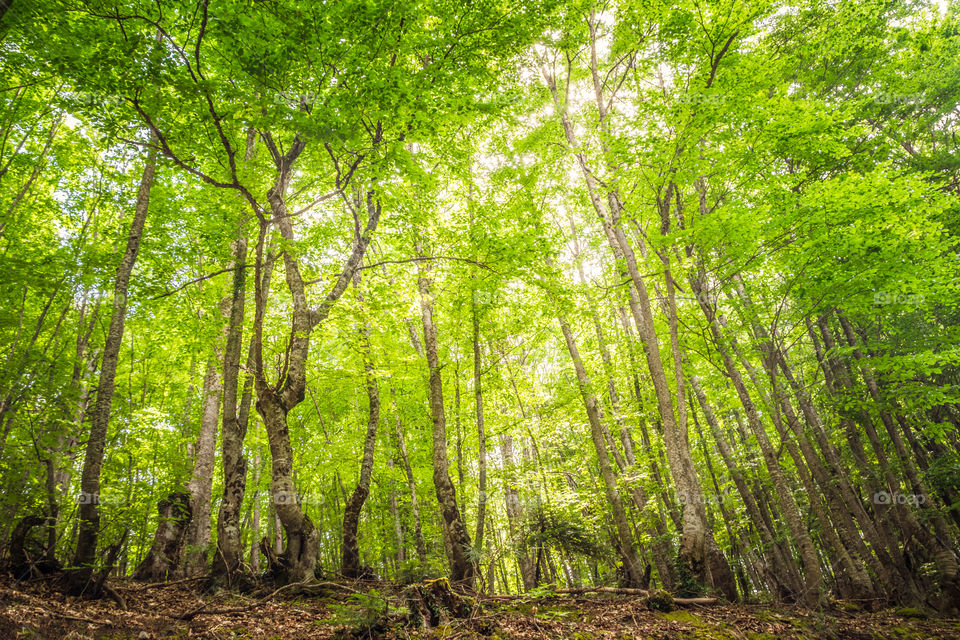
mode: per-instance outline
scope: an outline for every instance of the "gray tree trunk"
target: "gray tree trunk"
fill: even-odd
[[[97,397],[92,413],[91,425],[81,477],[78,542],[73,559],[75,569],[70,578],[70,591],[75,594],[84,593],[91,578],[97,552],[100,528],[99,498],[100,494],[100,478],[110,417],[117,365],[123,337],[130,277],[136,262],[143,233],[156,166],[156,137],[151,134],[149,150],[140,182],[134,214],[128,234],[125,251],[116,272],[112,313],[104,347]]]

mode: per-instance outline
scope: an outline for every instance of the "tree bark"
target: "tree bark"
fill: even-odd
[[[432,280],[429,276],[430,263],[421,262],[419,268],[418,286],[424,335],[424,344],[429,373],[429,391],[433,428],[432,439],[433,479],[445,530],[451,577],[451,582],[468,589],[473,589],[474,567],[470,537],[462,520],[457,503],[456,491],[450,478],[447,451],[446,421],[444,411],[442,379],[439,361],[437,331],[433,318]],[[417,252],[423,257],[422,250]]]
[[[215,357],[211,356],[208,360],[204,377],[200,432],[196,444],[193,472],[187,486],[187,490],[191,497],[191,511],[192,517],[187,527],[186,542],[187,547],[182,570],[188,576],[203,575],[209,566],[208,554],[211,537],[211,507],[213,476],[222,384]]]
[[[591,435],[597,455],[607,500],[610,505],[619,539],[618,548],[629,587],[639,588],[644,586],[644,567],[635,546],[610,463],[602,422],[601,411],[596,397],[591,390],[591,381],[583,365],[575,338],[565,317],[558,315],[558,320],[572,361],[575,369],[580,393],[587,415],[591,430]]]
[[[243,455],[243,443],[246,436],[252,379],[248,376],[245,380],[241,403],[247,407],[238,406],[240,362],[242,352],[247,272],[246,267],[248,244],[246,219],[242,217],[237,226],[237,236],[233,245],[233,276],[228,333],[223,358],[223,397],[222,462],[224,485],[217,522],[217,549],[212,565],[212,573],[215,577],[226,576],[228,584],[232,582],[234,573],[239,569],[244,554],[241,545],[240,512],[246,487],[247,460]],[[244,162],[250,162],[254,153],[255,131],[250,127],[247,134]],[[252,353],[247,353],[248,370],[252,368]],[[252,557],[256,556],[256,543],[253,544]],[[250,566],[255,573],[257,568]]]
[[[485,512],[487,500],[487,467],[486,440],[483,411],[482,375],[482,357],[480,345],[480,320],[478,310],[477,292],[474,290],[472,302],[472,326],[473,332],[472,339],[474,367],[474,382],[476,423],[478,435],[478,505],[475,544],[478,551],[482,553],[484,535],[485,517]]]
[[[156,137],[151,135],[148,155],[140,181],[134,215],[127,237],[127,244],[114,281],[114,299],[109,327],[104,347],[97,397],[92,414],[91,429],[87,444],[81,479],[81,490],[79,512],[79,534],[73,561],[74,569],[70,578],[70,591],[77,595],[84,593],[90,581],[97,552],[100,528],[99,496],[101,483],[100,478],[110,417],[117,365],[123,337],[130,277],[136,262],[143,233],[156,167]],[[89,597],[99,593],[87,593]]]
[[[172,493],[165,499],[158,502],[159,522],[153,544],[147,555],[134,572],[134,579],[154,582],[165,581],[178,576],[187,529],[191,519],[190,496],[187,492]]]
[[[359,520],[363,505],[368,497],[373,467],[377,431],[379,422],[380,406],[379,390],[372,357],[369,326],[364,324],[359,332],[360,346],[363,358],[366,391],[368,399],[368,420],[359,478],[356,486],[345,506],[343,521],[343,546],[341,572],[346,578],[358,578],[361,574],[358,535]],[[359,271],[355,273],[354,286],[357,291],[358,302],[362,307],[362,296],[359,291],[360,283]]]

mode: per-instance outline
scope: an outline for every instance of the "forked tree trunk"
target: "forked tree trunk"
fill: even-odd
[[[293,452],[287,424],[287,414],[304,399],[306,391],[306,373],[312,330],[326,318],[351,281],[362,259],[382,212],[374,190],[366,193],[367,223],[335,282],[322,302],[313,309],[307,303],[306,288],[297,259],[291,252],[290,245],[296,241],[285,197],[293,165],[307,144],[300,137],[295,138],[286,154],[281,154],[270,136],[263,136],[277,169],[277,178],[267,194],[271,214],[287,246],[282,252],[286,284],[290,293],[293,311],[286,357],[276,385],[267,381],[263,350],[263,325],[265,310],[264,284],[262,278],[262,239],[266,231],[264,226],[257,246],[256,307],[253,342],[255,387],[258,399],[257,407],[266,428],[272,457],[272,474],[271,493],[276,511],[287,534],[287,546],[282,555],[283,574],[280,579],[287,582],[301,582],[313,580],[319,551],[319,531],[298,504],[293,472]]]
[[[156,137],[151,135],[148,155],[140,182],[134,215],[127,237],[126,249],[116,272],[112,313],[104,347],[97,397],[92,414],[90,434],[87,443],[81,481],[78,541],[72,564],[76,568],[70,575],[70,591],[75,594],[84,593],[90,581],[97,552],[100,528],[99,498],[100,494],[100,478],[110,417],[117,364],[123,337],[130,277],[136,262],[142,237],[156,165]]]

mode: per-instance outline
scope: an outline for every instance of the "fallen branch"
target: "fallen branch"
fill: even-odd
[[[645,589],[633,588],[603,587],[593,587],[561,588],[549,593],[560,595],[578,595],[590,593],[608,593],[620,595],[631,595],[645,597],[651,596],[654,592]],[[705,605],[716,604],[719,600],[715,597],[696,597],[692,598],[671,598],[676,605]],[[528,594],[520,594],[516,595],[487,595],[483,598],[507,600],[532,597]]]
[[[579,594],[591,592],[606,593],[613,593],[623,595],[630,595],[649,596],[651,592],[647,589],[631,588],[605,587],[599,586],[597,587],[589,587],[567,588],[556,589],[555,592],[559,594]]]
[[[209,577],[205,575],[200,575],[171,581],[159,582],[133,587],[123,586],[117,585],[115,588],[131,592],[139,592],[157,588],[164,588],[188,582],[202,580]]]
[[[127,610],[127,605],[125,599],[118,592],[108,585],[104,584],[102,588],[107,595],[117,603],[121,610]]]
[[[113,626],[116,624],[110,620],[104,621],[96,620],[91,618],[80,616],[71,615],[48,609],[44,609],[42,613],[63,619],[74,621],[83,622],[100,626]]]
[[[279,587],[271,593],[247,606],[212,610],[206,610],[211,603],[206,603],[200,607],[185,613],[174,616],[171,616],[175,619],[188,621],[199,615],[220,615],[236,613],[242,613],[253,609],[263,604],[282,591],[295,587],[316,586],[321,586],[336,583],[318,583],[309,579],[300,582],[292,583]],[[355,591],[341,585],[336,585],[351,591]]]

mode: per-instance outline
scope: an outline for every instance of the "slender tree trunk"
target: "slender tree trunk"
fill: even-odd
[[[767,549],[771,562],[771,570],[766,577],[776,596],[798,598],[802,590],[802,578],[790,549],[782,543],[776,531],[770,527],[771,521],[762,514],[759,506],[745,480],[739,464],[722,433],[720,425],[715,413],[708,401],[697,377],[691,376],[690,385],[698,401],[713,435],[715,443],[740,495],[749,517],[759,535],[763,550]]]
[[[182,570],[187,576],[200,575],[206,572],[209,565],[208,554],[211,537],[211,505],[213,476],[222,384],[215,358],[211,356],[207,363],[203,386],[203,397],[200,430],[196,445],[194,466],[192,474],[187,486],[187,490],[191,497],[191,511],[192,517],[187,528],[186,542],[187,548]]]
[[[260,564],[259,536],[260,522],[260,504],[259,493],[260,467],[261,463],[259,451],[254,454],[252,483],[254,487],[254,494],[252,498],[251,536],[250,553],[250,570],[255,576],[259,574]]]
[[[368,497],[373,467],[377,430],[379,422],[380,406],[379,390],[372,357],[369,327],[365,323],[359,333],[361,351],[363,355],[368,406],[368,424],[365,437],[360,473],[357,485],[346,504],[343,519],[343,553],[341,571],[344,576],[350,578],[360,577],[361,573],[358,539],[358,530],[360,514],[364,503]],[[362,297],[359,291],[360,279],[358,271],[354,277],[354,285],[357,290],[357,298],[362,307]]]
[[[692,289],[707,320],[711,334],[723,360],[728,375],[747,414],[748,422],[760,447],[783,511],[788,526],[801,554],[805,576],[804,593],[800,595],[804,601],[812,605],[818,605],[822,596],[822,573],[818,555],[804,523],[796,501],[789,487],[775,451],[748,390],[724,340],[713,308],[709,303],[701,279],[691,277],[689,281]]]
[[[504,491],[510,543],[516,550],[516,559],[524,590],[529,591],[537,586],[532,563],[527,547],[526,536],[526,526],[524,513],[520,498],[514,458],[513,436],[505,432],[501,437],[501,455],[504,474]]]
[[[394,526],[394,530],[396,542],[396,561],[398,568],[397,574],[399,577],[399,569],[402,568],[406,561],[406,555],[404,541],[404,531],[402,521],[400,516],[398,500],[396,491],[391,489],[389,497],[389,507]],[[391,474],[394,467],[393,458],[387,457],[387,465],[391,470]]]
[[[100,526],[99,496],[100,492],[100,477],[109,423],[117,364],[123,337],[130,277],[136,262],[145,223],[156,166],[156,138],[151,134],[151,143],[139,187],[134,215],[127,237],[126,249],[117,270],[114,285],[114,300],[109,327],[104,347],[97,397],[94,408],[81,478],[81,491],[79,513],[79,533],[73,564],[76,568],[70,579],[70,591],[76,594],[84,592],[91,578],[98,545]],[[100,594],[85,594],[95,596]]]
[[[237,236],[233,245],[233,273],[229,325],[223,360],[223,415],[222,460],[224,485],[217,522],[217,548],[211,571],[215,577],[226,576],[228,584],[232,583],[233,573],[239,569],[243,555],[239,517],[246,486],[247,461],[243,454],[243,444],[247,429],[252,380],[249,376],[244,383],[241,405],[245,401],[246,407],[237,406],[240,393],[240,361],[242,352],[247,272],[246,265],[248,251],[247,224],[242,217],[237,226]],[[255,134],[252,128],[248,130],[244,158],[245,163],[253,159]],[[253,365],[252,353],[247,354],[248,371]],[[252,554],[256,556],[257,540],[255,535]],[[264,289],[270,285],[268,275]]]
[[[474,366],[474,382],[476,421],[478,436],[478,509],[475,542],[478,552],[482,552],[484,535],[486,505],[487,501],[487,469],[486,438],[484,426],[482,385],[482,357],[480,345],[480,320],[478,310],[477,292],[474,290],[472,302],[473,354]]]
[[[643,564],[636,549],[619,493],[607,451],[607,445],[603,430],[601,412],[596,396],[591,392],[591,382],[582,362],[577,344],[566,318],[560,315],[558,319],[569,353],[574,365],[581,397],[583,401],[591,428],[591,435],[597,454],[607,499],[613,513],[614,522],[619,538],[618,547],[629,587],[645,588]]]
[[[587,293],[587,300],[591,313],[607,381],[607,390],[614,419],[619,429],[620,438],[624,448],[624,456],[620,455],[615,442],[605,427],[603,427],[616,463],[622,473],[626,473],[628,463],[632,468],[636,463],[632,440],[629,430],[624,420],[620,404],[620,399],[615,380],[613,364],[606,337],[592,296]],[[651,519],[643,516],[647,506],[648,499],[642,488],[635,485],[630,485],[630,491],[637,510],[641,514],[646,532],[652,541],[653,559],[662,583],[665,589],[672,590],[677,582],[672,561],[673,554],[660,518]],[[576,226],[571,219],[574,236],[575,252],[579,255],[580,249]],[[582,266],[578,263],[578,273],[581,284],[586,285],[586,280]],[[641,588],[649,587],[642,581],[633,586]]]
[[[437,330],[433,320],[432,280],[429,276],[429,264],[421,263],[418,281],[426,357],[429,371],[429,390],[433,427],[433,478],[448,543],[448,559],[450,564],[451,582],[472,590],[474,579],[474,567],[470,537],[462,520],[457,503],[456,492],[448,472],[446,424],[444,411],[442,381],[438,352]]]

